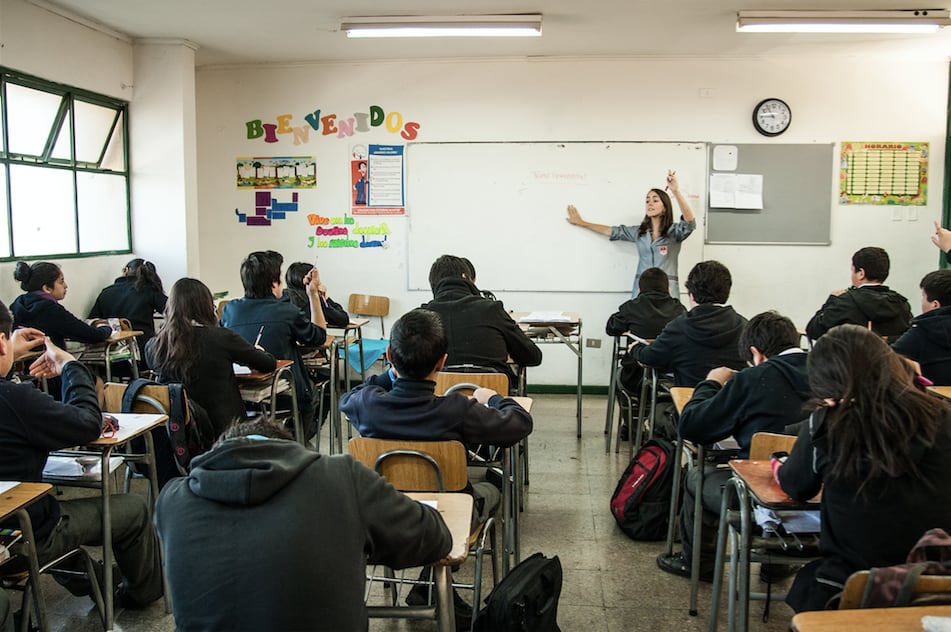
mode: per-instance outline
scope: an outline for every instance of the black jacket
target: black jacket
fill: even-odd
[[[873,331],[881,336],[899,336],[907,330],[912,320],[911,308],[906,298],[884,285],[868,285],[855,288],[851,288],[841,295],[830,295],[825,303],[810,320],[806,327],[806,334],[813,340],[817,339],[834,326],[850,323],[865,327],[871,321]]]
[[[646,339],[655,339],[669,322],[687,311],[680,301],[672,297],[666,292],[649,291],[643,293],[619,306],[618,311],[609,318],[606,324],[606,335],[616,336],[629,332]]]
[[[490,368],[497,372],[513,375],[506,360],[511,357],[515,364],[522,366],[538,366],[542,359],[542,351],[522,331],[517,324],[504,310],[502,303],[484,298],[474,284],[461,278],[445,278],[437,283],[433,300],[422,306],[439,314],[443,322],[449,343],[447,366],[469,364]]]
[[[65,339],[86,343],[102,342],[112,335],[112,328],[107,325],[93,327],[76,317],[57,301],[45,293],[31,292],[20,295],[9,306],[14,319],[14,327],[32,327],[44,332],[58,347],[65,348]]]
[[[693,387],[705,378],[710,369],[723,366],[739,370],[745,366],[745,361],[741,359],[737,348],[740,335],[747,321],[730,306],[705,303],[696,306],[687,313],[672,320],[650,345],[636,345],[625,357],[626,362],[634,361],[666,371],[673,371],[675,385]]]
[[[89,318],[125,318],[129,320],[132,328],[144,332],[137,339],[141,351],[144,351],[145,345],[155,334],[153,317],[154,313],[163,313],[167,300],[166,295],[151,288],[136,290],[134,277],[123,276],[116,279],[114,283],[101,291],[89,313]]]
[[[741,370],[722,386],[714,380],[703,380],[697,386],[690,401],[686,404],[680,416],[679,433],[683,438],[698,444],[708,445],[731,436],[735,437],[740,447],[739,458],[747,458],[752,437],[757,432],[783,433],[785,427],[808,417],[802,407],[810,395],[806,370],[807,354],[795,352],[772,356],[764,363]]]
[[[951,306],[946,306],[923,313],[912,320],[911,327],[891,346],[896,352],[918,362],[924,376],[939,385],[951,385]]]
[[[322,310],[328,327],[337,328],[344,328],[349,324],[350,320],[349,314],[343,307],[328,296],[321,299]],[[280,301],[292,303],[303,311],[308,319],[310,318],[310,304],[306,294],[296,291],[290,291],[285,288]]]

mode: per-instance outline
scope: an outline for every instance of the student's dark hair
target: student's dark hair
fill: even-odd
[[[468,268],[468,272],[467,275],[469,280],[474,282],[476,278],[476,272],[473,264],[468,258],[462,257],[461,259]]]
[[[942,269],[930,272],[923,277],[920,283],[920,287],[929,301],[938,301],[942,307],[951,306],[951,269]]]
[[[435,291],[436,285],[442,280],[446,278],[461,278],[464,274],[467,278],[472,270],[471,265],[461,258],[453,255],[442,255],[435,260],[431,267],[429,275],[429,282],[432,290]]]
[[[772,357],[786,350],[797,346],[799,342],[799,333],[795,326],[790,319],[772,310],[758,314],[750,319],[743,329],[738,342],[738,350],[741,358],[752,363],[752,354],[750,347],[755,347],[767,357]]]
[[[151,345],[152,369],[159,373],[165,381],[189,382],[192,377],[191,372],[198,364],[196,326],[213,327],[217,326],[217,318],[211,292],[207,286],[199,280],[191,278],[181,278],[172,285],[165,309],[165,323],[156,335]]]
[[[273,439],[277,439],[292,440],[293,438],[288,430],[278,423],[270,420],[262,415],[249,420],[236,420],[222,432],[219,441],[223,441],[229,439],[245,437],[249,435],[259,435]]]
[[[4,334],[9,338],[12,334],[12,324],[13,320],[11,312],[3,302],[0,302],[0,333]]]
[[[729,298],[732,285],[732,278],[729,270],[721,263],[714,260],[698,262],[689,272],[685,285],[697,304],[710,303],[726,303]]]
[[[14,279],[20,282],[21,289],[26,292],[30,292],[43,289],[44,285],[52,287],[62,272],[60,266],[54,263],[48,262],[36,262],[31,265],[23,261],[18,261],[14,271]]]
[[[283,260],[283,256],[273,250],[252,252],[241,262],[240,274],[246,298],[263,298],[273,295],[272,288],[274,282],[280,282],[280,271]]]
[[[639,292],[643,293],[649,291],[661,292],[669,295],[669,276],[661,269],[656,267],[652,267],[645,270],[639,278],[638,284]]]
[[[124,268],[124,274],[135,278],[135,289],[140,291],[151,289],[159,293],[164,293],[162,281],[158,275],[154,264],[141,258],[136,258],[129,261]]]
[[[938,430],[938,417],[946,411],[948,405],[916,385],[913,369],[876,334],[860,326],[849,324],[832,328],[817,341],[808,359],[808,378],[814,402],[821,405],[827,399],[837,403],[829,407],[825,419],[826,435],[831,465],[830,476],[856,485],[858,494],[869,481],[910,475],[921,479],[921,473],[914,455],[916,444],[933,444]]]
[[[890,260],[886,251],[879,247],[864,247],[854,253],[852,257],[852,265],[855,270],[864,269],[866,278],[870,281],[883,282],[887,279],[890,269]]]
[[[432,372],[438,362],[448,351],[448,341],[441,318],[436,312],[419,308],[405,314],[392,324],[389,339],[389,347],[391,359],[400,376],[416,379],[423,379]]]
[[[304,285],[304,278],[314,267],[312,264],[304,262],[296,262],[289,265],[285,273],[286,292],[291,302],[292,303],[309,314],[310,304],[306,289]]]
[[[664,207],[664,212],[661,217],[660,232],[661,236],[666,236],[670,227],[673,225],[673,209],[670,197],[664,190],[654,188],[649,190],[648,195],[655,192],[660,198]],[[651,230],[652,219],[646,214],[640,225],[638,231],[638,235],[643,235]]]

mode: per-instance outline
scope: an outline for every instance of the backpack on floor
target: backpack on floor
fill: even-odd
[[[486,606],[478,612],[473,623],[473,632],[560,632],[557,622],[557,608],[562,586],[562,567],[558,557],[547,558],[541,553],[535,553],[518,564],[499,582],[486,599]]]
[[[636,454],[620,478],[610,502],[610,510],[618,525],[624,533],[634,540],[659,540],[665,538],[668,528],[675,449],[673,444],[661,438],[655,438],[646,442]]]

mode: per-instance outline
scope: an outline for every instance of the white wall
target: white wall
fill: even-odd
[[[917,314],[917,281],[937,264],[937,253],[928,242],[931,221],[940,217],[948,73],[946,61],[926,61],[784,58],[769,60],[593,60],[433,62],[199,69],[197,74],[202,276],[213,290],[227,289],[240,296],[239,262],[248,251],[264,248],[280,250],[288,261],[312,261],[315,250],[306,247],[312,229],[301,216],[262,229],[237,224],[233,207],[247,205],[248,193],[235,191],[234,162],[237,156],[316,155],[318,162],[318,189],[301,192],[302,214],[340,215],[347,209],[349,184],[346,168],[350,143],[399,143],[404,141],[382,130],[343,139],[311,132],[309,142],[294,146],[289,134],[273,145],[245,138],[245,122],[255,119],[276,123],[277,115],[293,114],[292,125],[306,125],[302,116],[317,109],[344,117],[375,104],[420,123],[418,141],[557,140],[636,140],[756,143],[825,143],[843,141],[929,141],[931,145],[929,205],[918,209],[916,222],[901,208],[902,221],[893,221],[891,207],[841,207],[831,198],[832,245],[828,247],[691,245],[690,256],[680,262],[682,278],[695,260],[717,258],[730,267],[734,276],[733,305],[746,316],[775,307],[803,326],[831,289],[847,286],[850,254],[862,245],[879,245],[890,251],[894,270],[889,283],[910,298]],[[365,224],[386,220],[392,230],[387,250],[319,250],[321,273],[333,295],[344,299],[350,291],[391,295],[393,318],[429,299],[428,293],[406,291],[405,218],[366,218]],[[571,309],[582,313],[587,337],[603,337],[604,320],[626,298],[626,286],[613,293],[506,293],[500,296],[509,309]],[[769,140],[755,133],[750,122],[753,105],[769,95],[784,98],[793,109],[793,125],[781,138]],[[566,349],[549,345],[543,366],[530,372],[531,383],[566,384],[573,382],[574,358]],[[605,338],[601,348],[585,350],[585,384],[606,384],[611,342]],[[558,275],[557,252],[549,262],[519,262],[518,253],[486,252],[483,257],[512,257],[512,265],[543,265]],[[465,222],[475,230],[504,230],[504,226],[481,226],[477,218],[452,216],[452,200],[446,200],[446,222]],[[901,77],[901,89],[881,89],[883,76]],[[631,222],[642,217],[641,201],[631,200]],[[480,285],[490,288],[499,281],[479,275]],[[713,89],[713,98],[700,98],[699,89]],[[553,208],[552,221],[559,222],[564,209]],[[702,225],[690,240],[703,240]],[[483,186],[475,172],[472,186]],[[829,178],[839,175],[831,164]]]

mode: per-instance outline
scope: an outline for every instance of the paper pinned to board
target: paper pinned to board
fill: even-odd
[[[713,150],[713,163],[712,167],[714,171],[735,171],[738,165],[738,148],[734,145],[716,145]]]
[[[710,175],[710,182],[709,195],[711,208],[725,208],[763,210],[763,176],[759,174],[740,174],[716,173]]]

